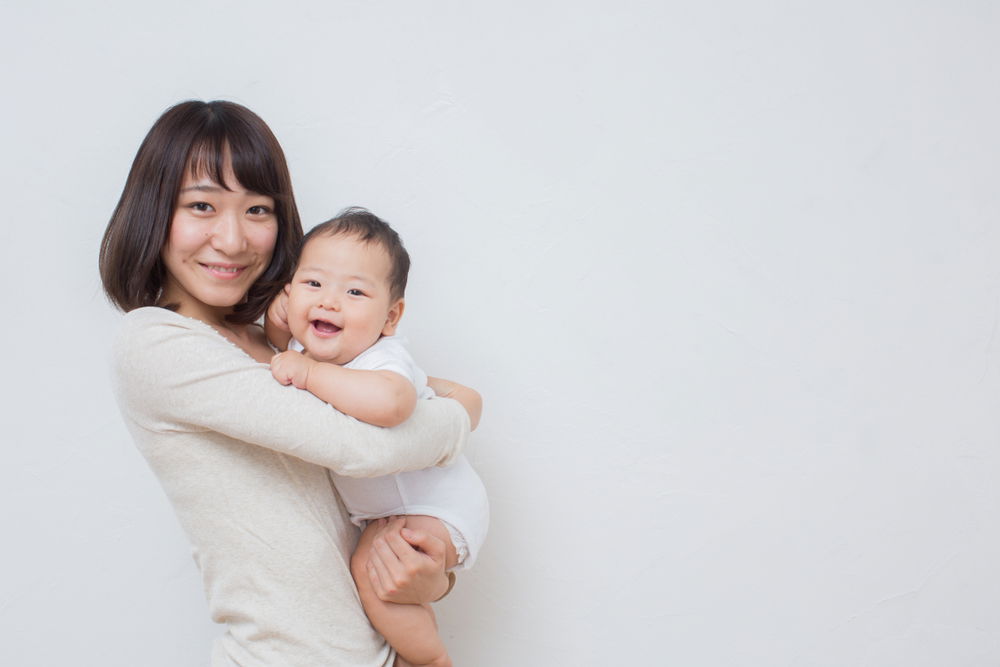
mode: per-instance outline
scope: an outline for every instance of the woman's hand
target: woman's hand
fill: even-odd
[[[451,580],[445,571],[445,544],[438,538],[423,531],[404,528],[405,518],[395,518],[391,520],[379,519],[367,567],[369,578],[378,597],[384,601],[405,604],[424,604],[438,600],[448,592]]]

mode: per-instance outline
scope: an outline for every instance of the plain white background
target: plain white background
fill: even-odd
[[[0,228],[4,362],[0,481],[0,664],[172,667],[205,664],[213,635],[190,550],[160,489],[126,434],[108,387],[107,342],[120,317],[105,302],[96,272],[99,240],[143,135],[165,107],[188,98],[236,100],[262,115],[285,146],[306,227],[351,204],[366,205],[396,225],[415,258],[404,328],[426,370],[479,388],[487,408],[469,455],[491,491],[493,530],[479,564],[439,608],[441,623],[458,665],[877,666],[983,666],[1000,664],[1000,342],[1000,157],[1000,15],[992,2],[318,2],[181,2],[3,3],[0,123],[5,216]]]

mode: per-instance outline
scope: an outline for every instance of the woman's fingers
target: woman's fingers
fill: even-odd
[[[374,551],[370,554],[367,566],[367,570],[369,579],[376,594],[380,599],[387,600],[390,594],[387,589],[386,582],[389,581],[389,575],[378,555]]]
[[[384,566],[393,584],[405,583],[407,565],[406,561],[411,560],[410,556],[416,553],[399,534],[405,524],[405,520],[392,518],[385,525],[376,535],[373,545],[373,550],[377,555]]]
[[[411,529],[404,527],[400,532],[400,537],[413,547],[423,552],[435,561],[445,562],[446,554],[446,546],[444,542],[435,536],[424,531]]]
[[[389,521],[384,531],[382,531],[382,542],[401,563],[406,563],[419,555],[410,544],[402,537],[401,532],[405,526],[405,517],[390,517]]]
[[[395,552],[388,544],[386,539],[394,530],[398,533],[404,522],[402,520],[392,521],[383,518],[377,520],[377,526],[370,550],[368,568],[369,576],[379,598],[385,600],[397,595],[401,583],[400,576],[401,568],[398,557]]]
[[[419,604],[437,600],[448,588],[448,579],[445,573],[445,547],[441,540],[422,531],[408,531],[410,540],[427,547],[427,552],[417,551],[401,534],[406,518],[392,518],[376,531],[369,558],[369,577],[378,597],[384,601],[411,604]]]

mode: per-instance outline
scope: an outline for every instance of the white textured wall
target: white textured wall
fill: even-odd
[[[228,98],[247,104],[269,123],[285,146],[307,226],[350,204],[368,205],[399,228],[415,259],[405,328],[427,370],[477,386],[488,403],[471,455],[492,493],[493,530],[480,564],[438,609],[459,666],[576,665],[956,667],[1000,663],[1000,228],[1000,15],[992,2],[310,2],[183,2],[5,3],[0,10],[0,136],[4,213],[0,229],[4,362],[0,496],[0,664],[173,667],[204,664],[213,634],[188,546],[156,482],[129,441],[109,392],[105,356],[118,316],[103,300],[96,269],[98,242],[142,136],[162,109],[184,98]]]

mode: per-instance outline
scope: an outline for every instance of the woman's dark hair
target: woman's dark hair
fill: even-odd
[[[269,301],[290,278],[296,261],[298,247],[303,234],[283,151],[270,129],[257,115],[241,105],[225,101],[186,101],[171,107],[153,125],[137,152],[121,197],[113,213],[102,240],[99,260],[100,272],[105,292],[113,304],[125,312],[141,307],[157,305],[167,274],[160,255],[167,240],[179,190],[186,170],[193,174],[205,174],[222,187],[230,188],[223,178],[226,160],[230,160],[236,179],[248,190],[274,198],[278,227],[275,247],[269,265],[250,289],[244,302],[237,304],[227,319],[236,324],[253,323],[264,311]]]

